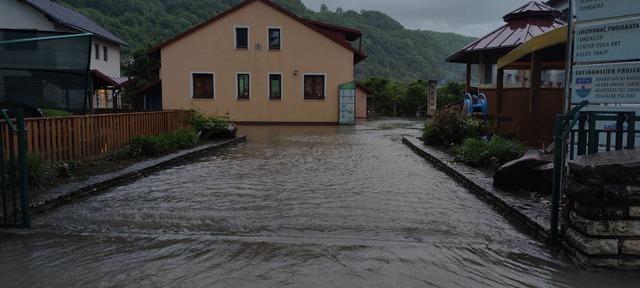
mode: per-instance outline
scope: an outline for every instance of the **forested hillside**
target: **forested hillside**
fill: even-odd
[[[420,78],[445,80],[462,78],[463,68],[459,65],[445,63],[444,58],[473,39],[452,33],[442,33],[429,31],[407,30],[398,22],[381,12],[364,10],[360,11],[330,11],[323,9],[319,12],[313,11],[304,6],[299,0],[275,0],[275,2],[303,17],[359,29],[364,32],[363,45],[369,56],[367,60],[356,66],[356,77],[360,79],[372,77],[383,77],[406,81]],[[131,44],[130,50],[148,43],[155,44],[187,29],[238,3],[243,0],[121,0],[115,1],[93,0],[63,0],[62,3],[87,15]]]

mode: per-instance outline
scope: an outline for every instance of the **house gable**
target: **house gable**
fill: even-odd
[[[156,46],[149,50],[149,54],[153,54],[158,52],[163,48],[170,45],[175,42],[180,40],[197,31],[203,29],[236,12],[255,2],[260,2],[268,7],[263,8],[273,9],[296,21],[339,45],[355,54],[354,60],[354,64],[363,60],[367,57],[365,53],[353,47],[345,40],[353,35],[362,36],[361,32],[357,30],[319,22],[304,19],[268,0],[247,0],[237,5],[182,33]],[[347,33],[349,37],[345,36],[336,36],[335,31],[339,29]],[[334,29],[330,32],[327,28]]]
[[[10,0],[11,1],[5,0],[0,1],[0,11],[4,11],[0,19],[0,29],[27,30],[31,30],[52,32],[59,31],[57,28],[55,23],[51,21],[43,14],[26,3],[22,1]]]

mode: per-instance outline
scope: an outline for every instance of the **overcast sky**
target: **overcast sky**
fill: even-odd
[[[484,35],[499,27],[502,22],[502,16],[530,1],[528,0],[302,0],[307,7],[317,11],[324,2],[331,11],[341,6],[344,10],[379,10],[391,16],[409,29],[416,29],[452,32],[475,37]]]

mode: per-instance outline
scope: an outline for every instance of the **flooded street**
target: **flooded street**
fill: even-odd
[[[420,135],[420,123],[401,120],[378,120],[351,127],[320,126],[241,127],[241,133],[249,136],[247,143],[220,151],[196,162],[162,171],[135,182],[65,206],[34,219],[35,229],[26,235],[0,234],[0,287],[35,287],[44,286],[79,287],[113,286],[120,287],[178,286],[189,287],[375,287],[638,287],[640,273],[588,272],[575,268],[565,257],[532,239],[446,175],[417,156],[401,143],[401,135]]]

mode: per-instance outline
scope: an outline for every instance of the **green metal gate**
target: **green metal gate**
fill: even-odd
[[[0,202],[0,227],[5,228],[31,228],[31,214],[29,202],[28,187],[27,155],[26,138],[27,137],[24,118],[24,111],[21,107],[16,109],[4,109],[0,110],[2,118],[0,125]]]

